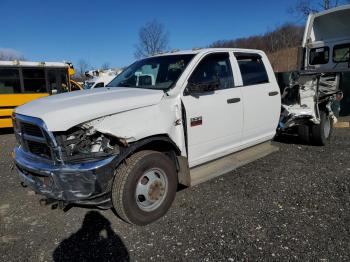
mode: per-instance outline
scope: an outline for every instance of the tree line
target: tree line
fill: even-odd
[[[303,35],[304,27],[297,25],[288,23],[281,26],[272,31],[266,33],[262,35],[257,35],[248,37],[229,40],[218,40],[208,46],[211,47],[234,48],[240,48],[257,49],[265,51],[267,53],[271,53],[276,52],[283,49],[294,47],[300,45]]]

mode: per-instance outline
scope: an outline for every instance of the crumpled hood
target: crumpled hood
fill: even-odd
[[[113,88],[102,88],[90,90],[76,91],[69,93],[55,95],[38,99],[16,108],[15,112],[24,115],[39,118],[43,120],[50,131],[64,131],[78,124],[105,116],[143,107],[150,106],[159,103],[165,93],[160,90],[156,90],[133,88],[111,87]]]

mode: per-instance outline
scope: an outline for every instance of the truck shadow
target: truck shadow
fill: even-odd
[[[62,241],[53,253],[53,261],[57,262],[60,261],[129,261],[129,254],[124,244],[118,235],[116,235],[111,227],[111,222],[97,211],[91,211],[86,214],[81,228],[75,233],[68,238]]]
[[[313,145],[310,141],[306,141],[302,140],[299,136],[291,134],[281,134],[279,135],[274,137],[273,141],[280,143],[287,144],[304,145],[313,146]]]

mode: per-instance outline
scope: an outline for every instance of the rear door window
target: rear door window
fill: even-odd
[[[267,83],[269,82],[269,80],[267,72],[263,62],[261,56],[257,54],[235,54],[235,57],[236,56],[241,73],[244,86],[255,85]]]
[[[24,92],[27,93],[47,93],[46,85],[45,70],[40,68],[39,69],[29,68],[23,68],[22,71],[23,76]]]
[[[0,67],[0,94],[12,94],[21,93],[21,85],[20,80],[19,69],[1,69]]]
[[[310,50],[310,55],[309,64],[312,65],[327,64],[329,61],[329,47],[321,47],[319,48],[314,48]]]

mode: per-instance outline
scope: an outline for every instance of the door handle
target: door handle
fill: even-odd
[[[232,99],[227,99],[227,103],[229,104],[233,103],[237,103],[240,102],[241,99],[239,98],[230,98]]]
[[[269,96],[273,96],[278,95],[278,91],[271,91],[273,92],[269,92]]]

